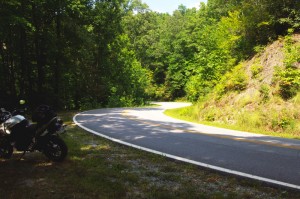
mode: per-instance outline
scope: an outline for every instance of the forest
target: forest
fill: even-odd
[[[58,109],[83,109],[99,107],[133,106],[145,104],[150,100],[170,100],[183,99],[195,102],[204,98],[213,91],[228,71],[232,71],[239,63],[252,57],[270,43],[281,37],[298,32],[300,28],[300,1],[290,0],[208,0],[207,4],[201,3],[199,9],[189,9],[182,4],[171,14],[154,12],[140,0],[0,0],[0,105],[8,107],[16,104],[18,100],[23,99],[32,107],[42,103],[49,104]],[[300,90],[299,69],[291,66],[282,76],[286,81],[282,85],[281,97],[288,100]],[[221,89],[244,89],[242,74],[237,72],[233,85]]]

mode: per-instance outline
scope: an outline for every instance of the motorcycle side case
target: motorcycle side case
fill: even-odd
[[[7,120],[4,124],[6,129],[6,132],[10,134],[10,140],[11,142],[15,142],[15,146],[17,150],[22,151],[24,151],[28,149],[28,147],[32,141],[33,135],[34,137],[34,133],[33,129],[29,128],[29,124],[28,120],[24,117],[20,115],[16,115]]]

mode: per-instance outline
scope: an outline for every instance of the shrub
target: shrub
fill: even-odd
[[[216,92],[219,94],[223,94],[230,91],[241,91],[245,90],[248,84],[249,78],[245,72],[245,70],[242,63],[241,65],[236,66],[233,70],[225,75],[224,76],[216,87]]]
[[[252,76],[253,78],[257,78],[259,74],[263,71],[263,67],[264,66],[255,64],[251,66],[251,70]]]
[[[271,130],[277,132],[283,132],[289,130],[293,131],[295,129],[296,123],[297,117],[296,119],[296,114],[297,110],[292,107],[283,107],[278,109],[279,108],[270,109],[270,111],[268,111],[267,119],[269,120],[269,124],[271,124]]]
[[[260,54],[264,52],[265,48],[265,46],[259,45],[254,47],[254,52],[257,52],[255,53]]]
[[[300,70],[297,66],[300,61],[300,46],[296,43],[293,42],[291,35],[287,35],[285,39],[285,44],[284,49],[285,55],[284,62],[285,70],[277,71],[275,75],[279,83],[279,92],[282,98],[286,100],[292,98],[296,95],[300,88]]]
[[[260,91],[261,96],[263,101],[264,102],[268,101],[270,98],[270,86],[267,84],[262,84],[259,91]]]
[[[216,119],[216,114],[214,109],[209,109],[208,111],[204,116],[204,120],[207,121],[215,121]]]
[[[297,70],[290,68],[287,69],[278,73],[277,75],[279,79],[279,83],[280,89],[279,91],[282,98],[286,100],[289,99],[293,98],[296,95],[300,88],[300,71],[299,69]]]

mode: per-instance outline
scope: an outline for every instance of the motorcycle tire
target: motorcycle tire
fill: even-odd
[[[52,161],[57,162],[61,162],[65,159],[66,155],[67,157],[68,149],[64,141],[58,137],[56,136],[50,136],[45,142],[43,148],[43,154]]]
[[[6,142],[1,142],[0,145],[0,158],[6,159],[10,159],[13,153],[13,148],[11,144]]]

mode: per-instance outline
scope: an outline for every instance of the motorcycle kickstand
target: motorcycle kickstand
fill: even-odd
[[[20,162],[21,160],[24,156],[25,156],[26,152],[25,150],[19,159]]]

